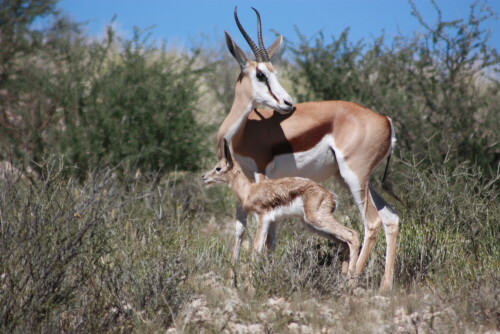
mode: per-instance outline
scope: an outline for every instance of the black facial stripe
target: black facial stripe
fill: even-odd
[[[263,74],[265,78],[264,81],[266,85],[271,96],[275,99],[278,104],[279,102],[279,100],[278,99],[272,91],[271,87],[270,86],[269,81],[266,75],[258,68],[256,70],[256,75],[260,73],[262,73]]]
[[[279,103],[279,101],[277,97],[276,97],[272,91],[268,81],[266,79],[266,85],[270,94],[276,101],[277,102]]]

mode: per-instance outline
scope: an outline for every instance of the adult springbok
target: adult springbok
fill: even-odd
[[[305,226],[312,231],[333,241],[341,241],[348,244],[349,249],[349,261],[343,268],[343,272],[349,278],[354,272],[359,250],[359,237],[357,232],[340,224],[333,218],[332,214],[336,206],[335,195],[320,185],[308,179],[295,177],[287,177],[276,179],[266,179],[253,184],[243,172],[238,162],[233,160],[226,140],[224,138],[224,153],[222,158],[212,170],[203,175],[202,179],[205,184],[220,183],[227,183],[238,200],[245,212],[254,214],[258,223],[260,232],[254,237],[254,251],[262,252],[267,236],[269,225],[283,217],[299,217]]]
[[[228,49],[240,66],[241,71],[236,83],[234,102],[218,133],[218,157],[222,158],[224,151],[224,140],[228,141],[230,149],[246,175],[257,182],[265,178],[279,178],[287,176],[297,176],[322,181],[333,176],[349,189],[360,212],[364,225],[364,237],[362,247],[355,268],[355,275],[362,272],[375,242],[379,228],[383,224],[387,244],[384,276],[379,289],[384,290],[392,288],[397,239],[399,228],[399,215],[369,186],[370,176],[376,167],[387,157],[386,173],[395,140],[395,134],[390,118],[351,102],[338,101],[307,102],[293,105],[292,99],[278,81],[278,73],[270,62],[280,48],[283,39],[280,35],[267,49],[264,45],[259,12],[254,9],[257,19],[258,47],[240,24],[235,7],[234,15],[237,26],[252,50],[256,60],[250,60],[226,31],[225,35]],[[233,263],[238,261],[242,239],[246,226],[246,213],[238,204],[233,252]],[[266,247],[273,250],[276,236],[276,223],[270,222],[268,226],[259,226],[258,235],[267,234]],[[259,105],[266,106],[272,110],[255,109]]]

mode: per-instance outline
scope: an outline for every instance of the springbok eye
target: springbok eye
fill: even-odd
[[[266,75],[262,72],[258,71],[256,74],[257,79],[262,82],[266,81],[267,79]]]
[[[220,167],[216,167],[215,171],[218,172],[222,171],[221,170],[221,168]]]

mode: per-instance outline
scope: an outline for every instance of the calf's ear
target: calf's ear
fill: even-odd
[[[223,157],[227,160],[230,167],[231,169],[233,165],[234,164],[230,148],[229,149],[229,145],[226,139],[224,137],[224,153]]]

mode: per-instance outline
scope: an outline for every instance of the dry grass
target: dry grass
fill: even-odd
[[[1,183],[0,200],[0,236],[1,332],[12,333],[80,332],[259,333],[352,333],[483,332],[499,328],[499,297],[498,210],[493,189],[485,183],[481,189],[469,167],[454,171],[454,178],[443,179],[443,170],[434,170],[435,175],[410,167],[416,178],[407,178],[415,189],[426,189],[426,196],[417,196],[413,208],[403,214],[395,290],[387,295],[378,295],[377,288],[383,266],[384,244],[382,235],[359,287],[353,290],[346,287],[340,273],[339,248],[307,232],[295,221],[283,222],[279,229],[277,250],[271,257],[264,256],[252,263],[248,240],[244,245],[241,261],[235,268],[239,278],[237,287],[231,287],[226,281],[232,237],[232,219],[234,200],[225,187],[202,188],[196,174],[176,173],[159,180],[118,176],[110,169],[93,173],[85,183],[79,183],[62,175],[66,167],[51,159],[45,166],[47,178],[43,180],[15,179]],[[356,213],[344,196],[336,217],[345,223],[358,228]],[[439,200],[446,192],[447,210]],[[464,207],[461,202],[466,195],[472,202]],[[253,235],[255,226],[250,220],[248,234]],[[454,219],[441,220],[442,213]],[[475,235],[474,226],[482,228]]]

